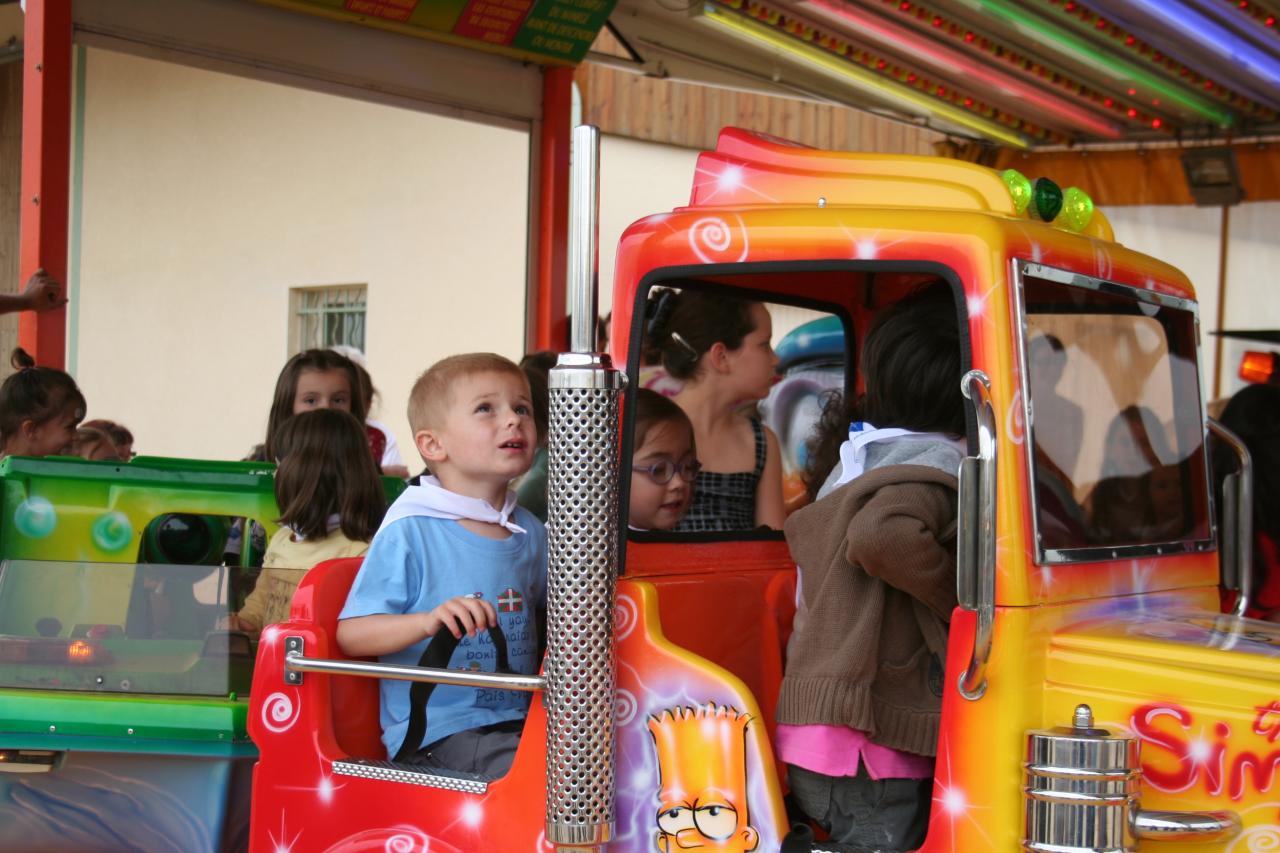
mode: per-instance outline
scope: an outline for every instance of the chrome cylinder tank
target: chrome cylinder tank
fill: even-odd
[[[1076,708],[1072,726],[1028,733],[1025,794],[1026,818],[1023,849],[1051,853],[1119,853],[1138,849],[1130,820],[1136,811],[1139,774],[1139,744],[1136,738],[1113,736],[1105,729],[1094,728],[1090,707],[1082,704]]]

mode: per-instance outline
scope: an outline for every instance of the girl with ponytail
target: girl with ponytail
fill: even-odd
[[[718,531],[752,529],[762,525],[780,530],[784,519],[778,438],[753,415],[744,414],[742,409],[766,397],[774,381],[777,358],[771,347],[772,326],[769,312],[762,303],[724,295],[723,291],[657,289],[649,295],[645,344],[652,360],[660,360],[668,375],[685,383],[674,399],[691,419],[702,465],[690,508],[676,529],[683,531]]]
[[[74,379],[68,374],[58,369],[36,366],[34,359],[19,346],[11,354],[11,365],[17,370],[0,385],[0,456],[16,455],[37,456],[68,454],[78,425],[85,416],[86,402]]]

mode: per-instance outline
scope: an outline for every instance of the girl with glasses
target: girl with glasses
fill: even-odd
[[[688,510],[700,464],[696,458],[692,423],[679,405],[658,393],[647,389],[638,389],[635,400],[636,409],[635,434],[628,520],[630,528],[640,530],[669,530],[674,528]]]

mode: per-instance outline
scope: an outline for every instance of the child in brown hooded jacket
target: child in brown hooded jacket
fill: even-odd
[[[939,723],[948,621],[956,603],[955,564],[956,486],[965,429],[956,300],[940,281],[886,309],[874,322],[865,339],[862,358],[866,392],[850,413],[829,406],[813,450],[812,481],[822,483],[815,502],[793,514],[785,524],[786,539],[799,569],[799,607],[777,710],[779,756],[787,763],[790,786],[801,808],[840,844],[882,851],[914,850],[924,839]],[[823,478],[838,449],[839,463]]]

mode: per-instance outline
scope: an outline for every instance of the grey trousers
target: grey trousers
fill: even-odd
[[[863,763],[856,777],[831,777],[788,764],[788,780],[795,799],[805,813],[828,833],[835,842],[887,853],[898,853],[917,849],[924,841],[928,823],[932,779],[895,779],[871,780]]]
[[[511,768],[525,720],[514,720],[459,732],[429,744],[410,757],[407,763],[436,767],[483,776],[493,779],[505,775]]]

